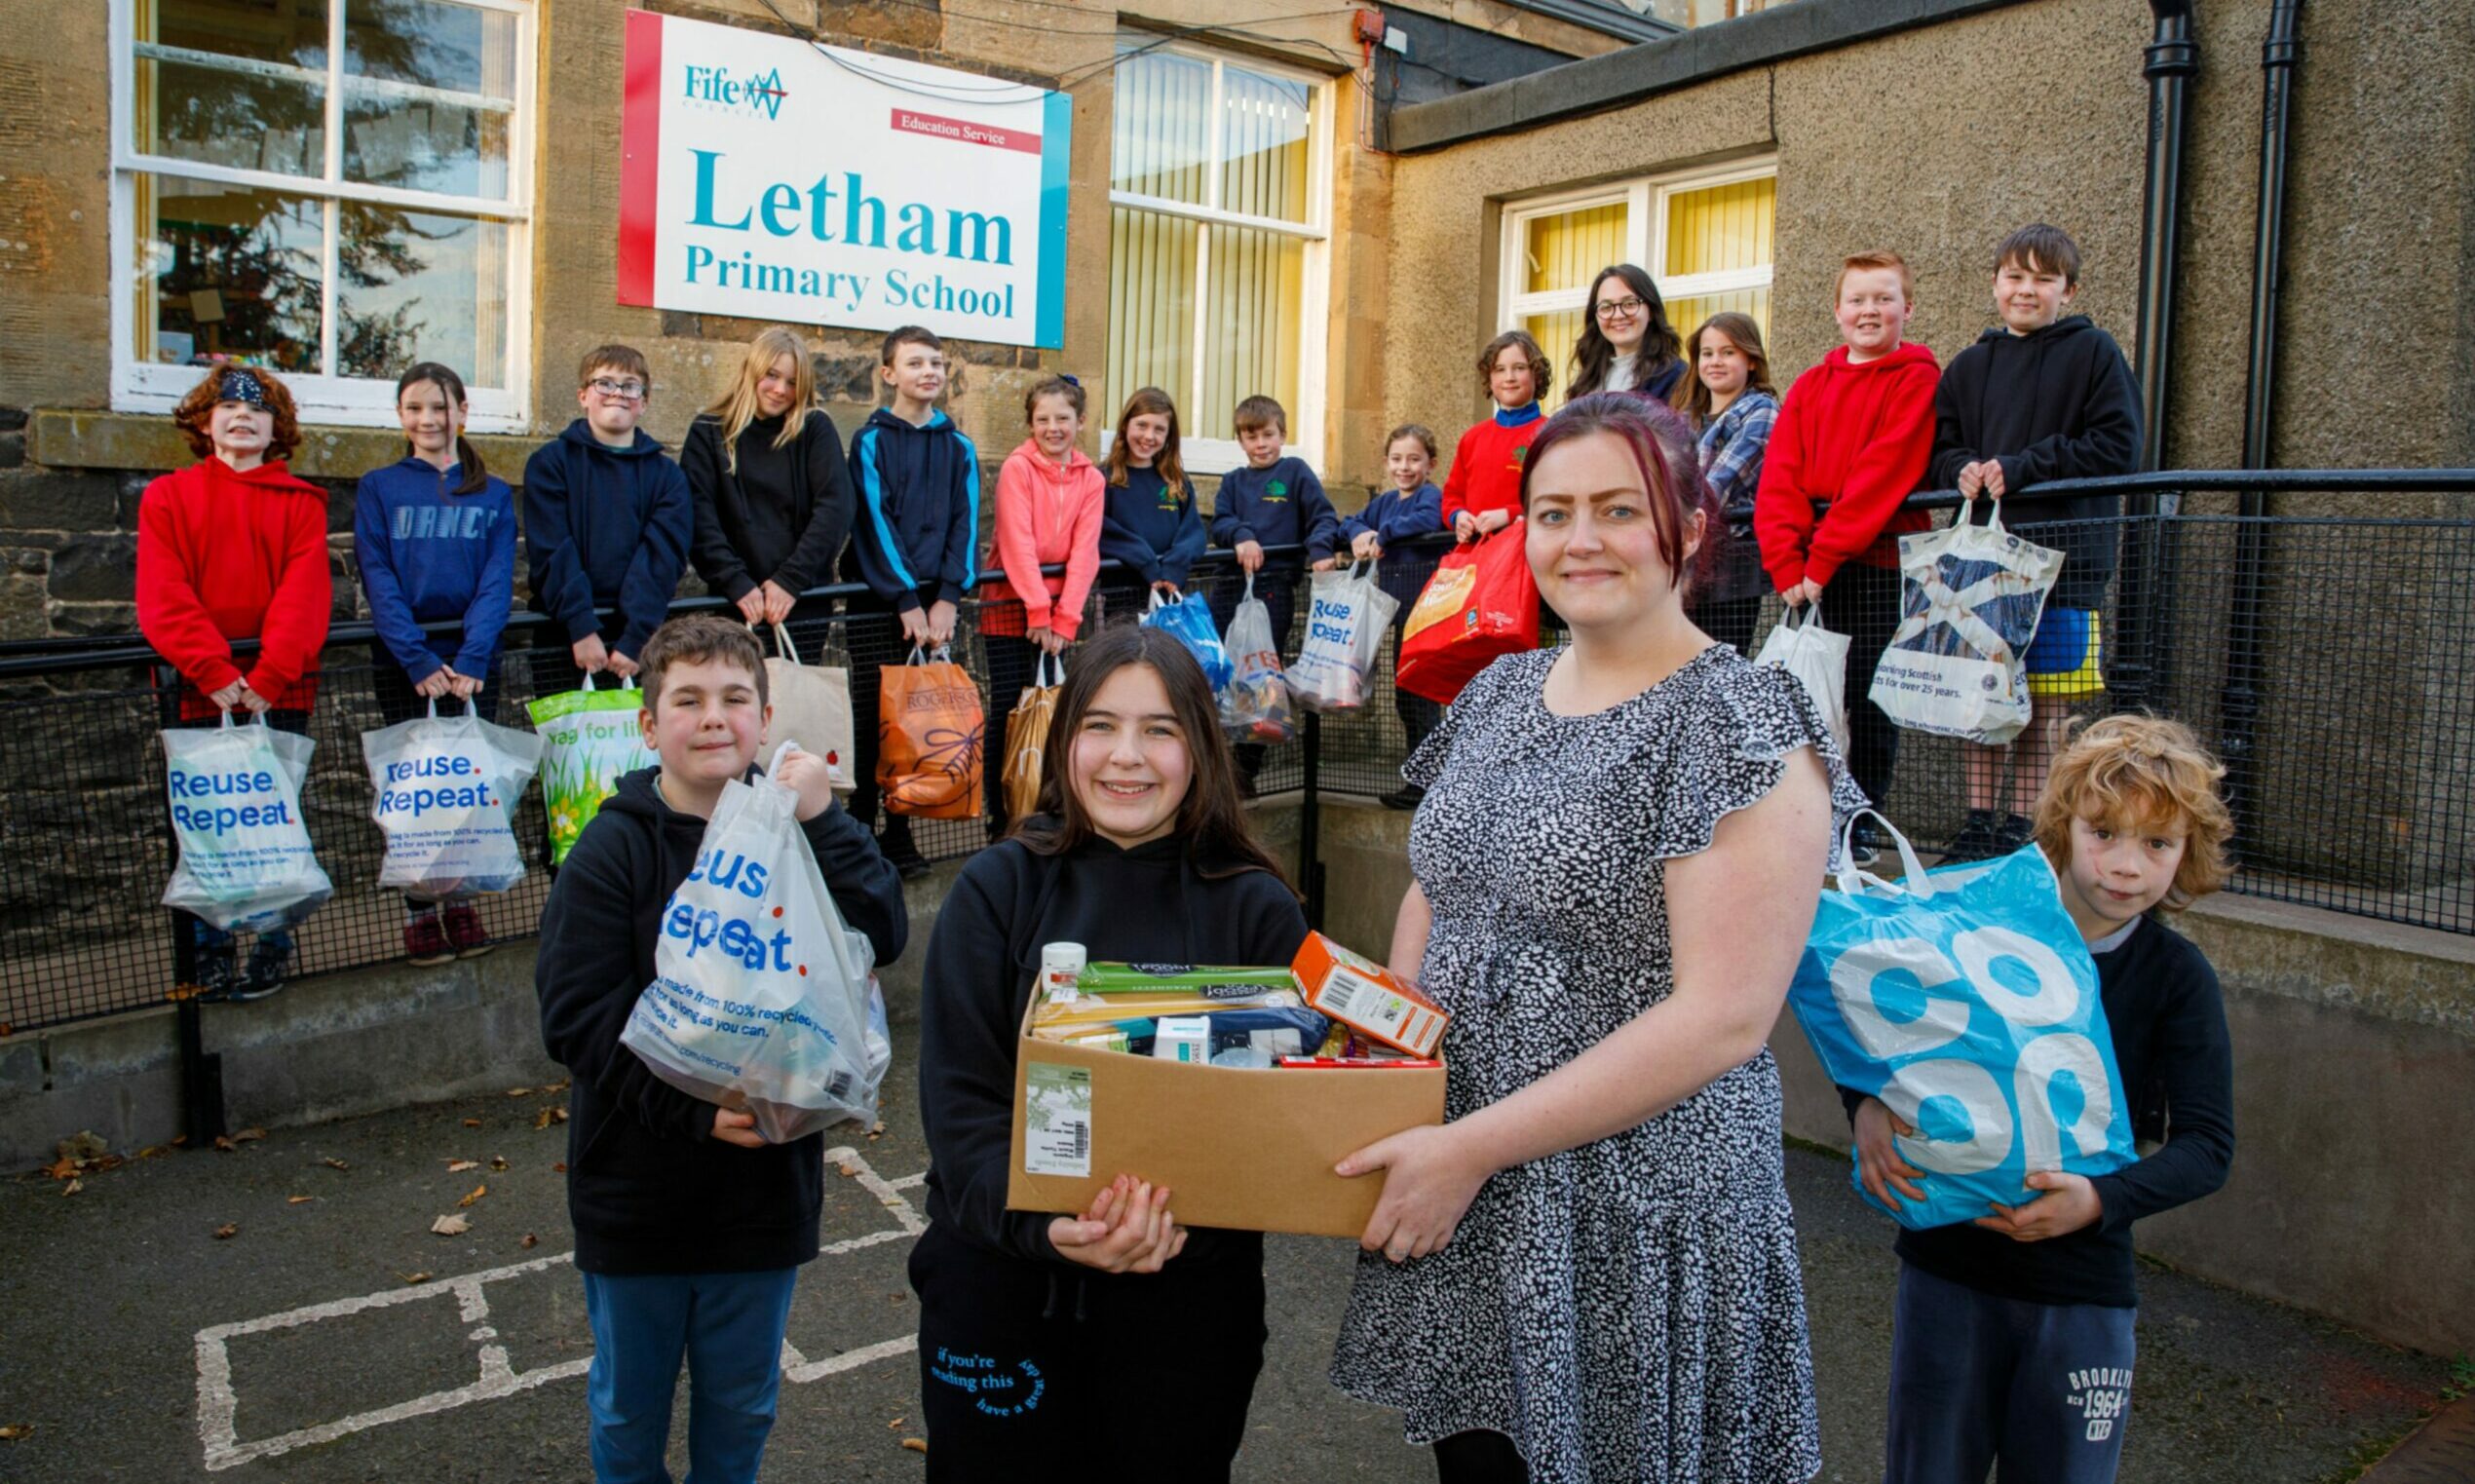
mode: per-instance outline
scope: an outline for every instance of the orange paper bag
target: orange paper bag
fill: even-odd
[[[876,779],[890,813],[929,818],[974,818],[981,812],[984,714],[975,681],[940,647],[933,658],[915,648],[905,666],[883,666]]]
[[[1404,622],[1397,654],[1395,687],[1448,705],[1478,671],[1501,655],[1538,648],[1540,632],[1539,595],[1526,556],[1523,520],[1517,519],[1503,529],[1446,553]]]

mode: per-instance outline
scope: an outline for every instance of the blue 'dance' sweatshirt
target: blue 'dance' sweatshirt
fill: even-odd
[[[523,490],[524,533],[532,609],[554,618],[572,643],[597,632],[631,660],[666,616],[693,536],[693,500],[683,473],[661,444],[639,429],[628,448],[606,447],[596,441],[587,421],[580,417],[527,459]],[[593,610],[615,606],[618,616],[606,627]]]
[[[859,506],[850,549],[859,580],[897,613],[918,609],[939,600],[959,603],[975,584],[980,477],[975,447],[943,411],[934,411],[926,424],[912,425],[886,408],[878,408],[854,439],[849,458]]]
[[[440,470],[409,454],[401,462],[366,473],[357,482],[355,533],[356,561],[380,641],[415,684],[448,664],[461,675],[484,679],[495,666],[499,641],[513,604],[516,521],[512,489],[495,475],[472,494],[454,493],[465,477],[459,463]],[[426,634],[420,624],[461,620],[462,633]]]

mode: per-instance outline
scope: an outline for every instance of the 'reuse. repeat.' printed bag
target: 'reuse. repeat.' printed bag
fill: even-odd
[[[504,892],[520,882],[526,869],[512,826],[514,813],[540,763],[545,744],[540,736],[483,721],[468,697],[464,715],[440,717],[433,699],[425,715],[362,735],[373,790],[373,815],[387,841],[378,883],[429,901]]]
[[[617,688],[596,687],[593,674],[587,673],[583,688],[535,700],[526,707],[544,746],[540,770],[553,864],[562,862],[599,808],[616,790],[621,776],[652,764],[639,716],[642,696],[629,679]]]
[[[1878,1098],[1916,1132],[1895,1139],[1900,1158],[1922,1172],[1923,1202],[1898,1199],[1888,1213],[1912,1230],[1956,1224],[2036,1198],[2028,1173],[2060,1170],[2092,1177],[2119,1170],[2135,1158],[2129,1118],[2093,960],[2061,900],[2056,875],[2035,844],[1998,859],[1924,871],[1907,838],[1882,820],[1899,852],[1905,877],[1895,883],[1850,868],[1825,891],[1788,995],[1790,1008],[1835,1084]],[[1850,1184],[1877,1208],[1851,1160]]]
[[[237,727],[227,709],[217,729],[181,728],[163,731],[170,811],[179,857],[162,898],[165,905],[188,911],[218,930],[268,932],[301,922],[333,893],[306,830],[299,798],[315,745],[313,740],[267,726],[263,715]]]
[[[2030,723],[2033,710],[2024,657],[2063,563],[2063,554],[2011,534],[2002,526],[1998,499],[1989,524],[1975,525],[1962,514],[1951,528],[1903,536],[1899,543],[1902,577],[1900,621],[1874,673],[1868,698],[1901,727],[1990,744],[2008,742]]]
[[[1384,636],[1398,606],[1398,600],[1378,587],[1375,562],[1315,573],[1311,587],[1306,637],[1296,662],[1286,669],[1292,697],[1296,704],[1320,712],[1356,709],[1365,705]]]

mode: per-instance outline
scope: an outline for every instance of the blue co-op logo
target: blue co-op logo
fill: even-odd
[[[782,86],[779,68],[773,68],[746,78],[736,77],[727,66],[689,65],[684,68],[685,79],[684,95],[695,102],[751,114],[761,113],[769,120],[777,119],[787,91]]]

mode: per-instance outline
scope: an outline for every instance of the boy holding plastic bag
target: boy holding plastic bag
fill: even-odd
[[[621,1042],[640,996],[659,975],[658,948],[729,785],[750,776],[769,715],[761,652],[743,627],[704,615],[664,624],[643,648],[643,734],[661,766],[628,774],[567,857],[545,911],[537,980],[547,1050],[573,1072],[568,1161],[569,1205],[595,1349],[589,1380],[593,1468],[599,1477],[659,1477],[682,1352],[692,1373],[692,1454],[699,1479],[753,1480],[774,1415],[779,1356],[797,1267],[817,1256],[821,1192],[821,1133],[776,1145],[758,1134],[755,1119],[681,1092]],[[834,802],[823,759],[791,752],[773,782],[796,792],[795,817],[835,908],[886,965],[901,952],[908,929],[897,877],[864,828]],[[760,932],[770,959],[779,930],[759,926],[734,935],[743,943]]]
[[[2057,759],[2037,807],[2035,848],[2052,866],[2062,904],[2093,960],[2131,1130],[2144,1145],[2164,1136],[2149,1155],[2095,1178],[2052,1168],[2026,1174],[2032,1198],[1954,1224],[1901,1232],[1885,1479],[1892,1484],[1982,1477],[1999,1458],[2001,1476],[2096,1484],[2115,1478],[2134,1365],[2135,1268],[2132,1222],[2206,1196],[2224,1184],[2233,1150],[2230,1046],[2216,975],[2194,944],[2145,914],[2156,906],[2178,909],[2223,885],[2230,819],[2216,788],[2224,771],[2180,723],[2127,714],[2087,727]],[[1929,1197],[1934,1145],[1879,1100],[1842,1088],[1854,1122],[1859,1181],[1874,1199],[1892,1210]],[[1935,872],[1937,882],[1964,880],[2033,855],[2026,850],[2002,862]]]

